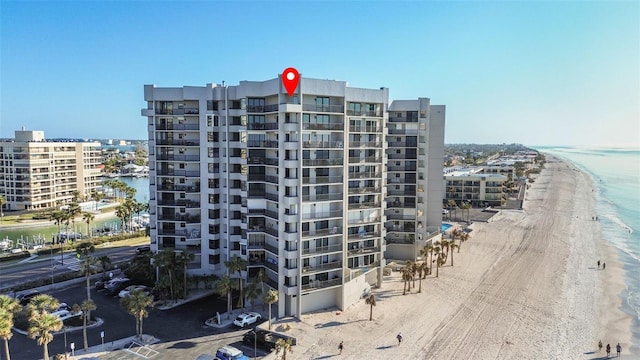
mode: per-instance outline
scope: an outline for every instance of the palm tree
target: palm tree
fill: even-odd
[[[162,250],[153,255],[154,264],[157,269],[158,279],[156,280],[157,284],[161,282],[160,269],[161,269],[167,273],[169,282],[170,298],[171,300],[175,299],[173,280],[174,274],[175,253],[170,250]]]
[[[148,317],[148,308],[153,307],[153,297],[145,294],[142,290],[136,289],[131,291],[130,295],[123,298],[120,301],[121,306],[130,314],[134,316],[136,320],[136,335],[140,340],[142,337],[143,318]]]
[[[261,295],[262,291],[258,282],[254,280],[246,287],[246,296],[250,303],[251,307],[251,311],[254,311],[254,303],[257,298]]]
[[[456,247],[460,247],[453,241],[449,244],[450,251],[451,249],[451,265],[453,268],[453,251]]]
[[[194,254],[183,251],[178,253],[174,255],[175,268],[183,270],[183,283],[184,297],[186,300],[187,294],[187,265],[192,261],[195,256]]]
[[[59,300],[49,295],[45,294],[41,294],[33,297],[27,306],[28,311],[29,313],[42,314],[53,312],[59,309],[60,305]]]
[[[127,217],[129,225],[129,230],[133,232],[133,225],[132,227],[133,219],[133,213],[134,215],[136,201],[131,198],[127,197],[122,205],[126,208]]]
[[[262,300],[269,305],[269,330],[271,330],[272,324],[272,318],[271,313],[272,309],[271,308],[274,303],[278,302],[279,298],[278,292],[274,289],[270,289],[265,295]]]
[[[74,234],[74,240],[75,238],[76,229],[75,226],[75,220],[76,216],[82,213],[80,206],[76,202],[72,202],[69,206],[67,210],[68,216],[69,214],[69,219],[71,220]]]
[[[410,286],[411,286],[410,282],[412,279],[412,271],[410,266],[405,266],[402,271],[402,279],[404,283],[403,290],[403,295],[407,295],[405,294],[408,287],[409,291],[411,290]]]
[[[6,198],[4,195],[0,195],[0,220],[3,220],[4,215],[3,210],[4,206],[7,202]]]
[[[6,359],[10,360],[9,341],[13,336],[12,329],[14,325],[14,313],[21,309],[19,302],[15,299],[5,295],[0,295],[0,336],[4,341],[4,350]]]
[[[215,286],[215,290],[219,295],[227,297],[227,320],[232,312],[231,303],[231,295],[232,291],[235,286],[229,275],[225,275],[217,281]]]
[[[467,210],[467,223],[470,219],[470,210],[472,207],[472,205],[468,203],[463,202],[461,205],[461,207],[463,210],[463,220],[464,218],[464,210]]]
[[[277,356],[281,351],[282,353],[282,360],[286,360],[286,354],[289,352],[293,352],[292,347],[292,340],[289,338],[285,340],[281,338],[282,339],[278,339],[275,345],[275,352]]]
[[[88,212],[85,212],[82,214],[83,220],[87,225],[87,234],[90,238],[91,234],[90,229],[90,224],[95,218],[95,217],[92,213]]]
[[[428,274],[430,275],[432,272],[432,260],[434,247],[431,243],[427,243],[420,251],[420,254],[425,257],[425,262],[426,260],[426,255],[429,254],[429,261]]]
[[[449,248],[450,242],[447,240],[443,239],[440,241],[441,251],[441,256],[443,256],[445,260],[445,262],[448,258]]]
[[[87,294],[87,301],[91,301],[90,285],[90,281],[91,275],[97,271],[99,260],[94,257],[90,256],[86,256],[84,260],[81,264],[81,268],[80,269],[83,274],[85,274]],[[87,315],[90,316],[90,313]]]
[[[101,269],[103,273],[104,274],[109,268],[111,264],[111,260],[108,255],[103,255],[98,258],[98,260],[100,264]],[[105,277],[103,274],[103,278]]]
[[[116,207],[116,216],[121,219],[122,223],[122,230],[124,233],[126,226],[126,222],[128,218],[129,215],[128,210],[124,205],[120,205]]]
[[[50,216],[50,220],[53,220],[58,227],[58,232],[57,239],[60,243],[61,239],[60,236],[61,230],[61,226],[66,217],[65,213],[61,211],[57,210],[58,211],[53,211]]]
[[[87,321],[90,320],[90,313],[97,308],[96,304],[90,299],[86,299],[88,300],[83,301],[79,307],[76,303],[73,307],[73,312],[76,313],[80,310],[82,312],[81,316],[83,321],[83,333],[84,347],[85,353],[88,349],[87,328]]]
[[[225,265],[230,273],[238,272],[238,288],[240,292],[240,295],[238,303],[238,307],[244,310],[243,292],[242,285],[242,271],[246,269],[247,265],[247,261],[241,258],[234,254],[230,261],[225,261]]]
[[[418,275],[419,279],[419,288],[418,293],[421,293],[422,281],[423,278],[426,277],[426,272],[427,274],[428,268],[427,263],[423,261],[419,264],[416,264],[416,271]]]
[[[449,200],[448,200],[447,204],[449,208],[449,220],[451,220],[452,210],[456,208],[457,208],[457,204],[456,204],[455,200],[451,199]]]
[[[460,251],[460,247],[462,243],[468,240],[470,236],[469,234],[465,232],[461,232],[460,236],[459,237],[460,241],[458,247],[458,252]]]
[[[433,251],[436,255],[436,259],[432,261],[436,261],[437,268],[436,269],[436,277],[440,276],[439,275],[439,267],[440,263],[439,259],[440,259],[441,248],[438,243],[435,244],[437,245],[433,247]]]
[[[371,294],[366,298],[365,303],[369,305],[370,305],[370,319],[368,320],[372,321],[372,315],[373,307],[376,306],[376,299],[374,294]]]
[[[48,349],[48,345],[53,339],[53,332],[59,331],[63,327],[63,323],[60,318],[47,312],[41,313],[33,312],[29,319],[28,337],[32,339],[37,339],[37,344],[43,346],[43,359],[49,359]]]

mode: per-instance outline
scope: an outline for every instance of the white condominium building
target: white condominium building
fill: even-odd
[[[220,275],[228,273],[223,263],[235,255],[247,260],[248,268],[241,276],[249,282],[262,270],[268,285],[280,293],[275,316],[299,316],[306,312],[334,306],[343,309],[358,300],[367,286],[381,284],[385,255],[387,193],[387,148],[388,88],[366,89],[348,87],[346,82],[302,78],[293,96],[287,94],[279,77],[265,81],[243,81],[236,86],[210,84],[200,87],[159,88],[152,85],[145,86],[144,95],[147,106],[141,113],[148,119],[149,138],[150,202],[152,250],[183,250],[196,255],[188,268],[192,274],[214,273]],[[442,160],[436,184],[441,187]],[[441,188],[436,210],[441,211]],[[428,156],[423,157],[417,152],[428,168]]]
[[[437,241],[441,237],[443,184],[442,179],[444,156],[445,105],[430,105],[429,98],[420,98],[416,100],[397,100],[392,102],[389,107],[387,144],[388,163],[386,203],[386,259],[415,261],[419,256],[419,251],[429,242]]]
[[[100,187],[100,142],[46,141],[43,131],[28,131],[24,130],[15,131],[15,140],[0,140],[0,195],[4,195],[7,201],[4,209],[13,210],[31,210],[55,207],[72,201],[76,190],[80,196],[88,195]]]

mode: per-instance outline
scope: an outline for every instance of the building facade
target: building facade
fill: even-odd
[[[443,187],[441,176],[443,170],[444,150],[445,105],[430,105],[430,99],[420,98],[416,100],[395,100],[389,106],[387,148],[388,162],[387,183],[386,236],[387,251],[385,255],[387,259],[416,261],[419,257],[419,251],[429,242],[433,242],[439,239],[442,220],[442,199]]]
[[[502,200],[504,197],[504,183],[508,181],[508,177],[504,175],[495,173],[484,173],[482,167],[477,168],[451,171],[444,174],[444,185],[446,190],[444,201],[445,205],[450,200],[455,200],[459,205],[462,201],[468,203],[475,207],[494,206],[498,207],[502,205]]]
[[[82,196],[88,195],[99,188],[101,183],[99,167],[101,157],[99,142],[46,141],[43,131],[28,131],[23,129],[15,132],[15,139],[11,140],[0,141],[0,194],[4,195],[7,201],[4,209],[13,210],[35,210],[55,207],[71,202],[76,191]]]
[[[287,94],[280,78],[259,82],[243,81],[237,86],[209,84],[203,87],[158,88],[152,85],[145,86],[146,108],[141,111],[148,121],[149,137],[150,205],[152,250],[184,250],[194,255],[194,261],[189,266],[190,272],[226,274],[225,262],[236,255],[248,261],[248,269],[242,275],[248,282],[262,272],[268,285],[280,292],[276,316],[299,316],[306,312],[334,306],[344,308],[358,300],[367,286],[381,284],[385,250],[387,195],[387,149],[388,89],[365,89],[348,87],[347,82],[302,78],[293,96]]]

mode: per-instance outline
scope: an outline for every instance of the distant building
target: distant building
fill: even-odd
[[[24,130],[15,131],[15,139],[11,141],[0,141],[0,194],[4,195],[7,201],[5,208],[9,210],[31,210],[49,208],[71,202],[75,191],[82,195],[88,195],[100,186],[100,142],[46,141],[43,131],[28,131]]]
[[[484,173],[483,167],[475,167],[471,168],[459,168],[455,169],[449,168],[445,169],[444,174],[444,182],[445,192],[444,201],[445,205],[449,200],[454,200],[459,204],[462,202],[470,203],[473,207],[492,206],[500,206],[504,191],[503,184],[508,181],[508,177],[504,175],[493,173]]]

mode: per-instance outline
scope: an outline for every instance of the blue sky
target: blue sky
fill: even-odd
[[[236,84],[241,80],[267,80],[275,77],[288,66],[296,67],[303,77],[343,80],[356,87],[389,87],[391,100],[430,97],[433,104],[447,104],[446,143],[489,143],[516,142],[528,145],[640,146],[640,7],[638,1],[572,2],[416,2],[360,1],[288,2],[206,1],[184,2],[131,1],[0,1],[0,137],[11,137],[18,127],[45,131],[47,137],[108,138],[147,138],[145,120],[139,113],[144,106],[142,85],[176,86],[218,83]]]

